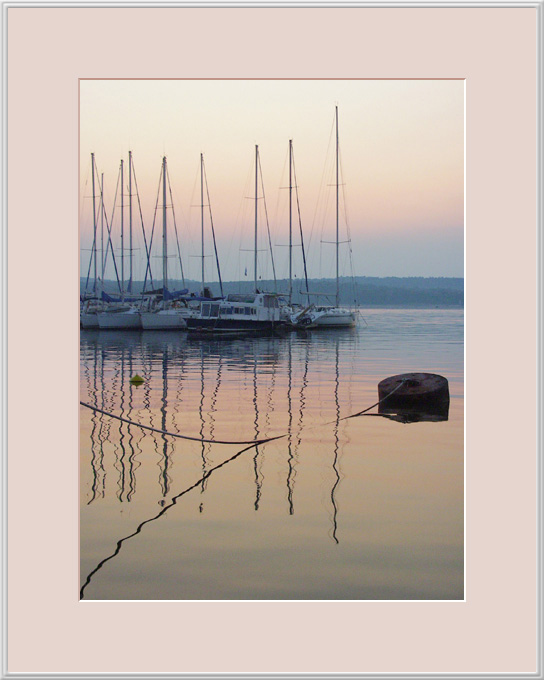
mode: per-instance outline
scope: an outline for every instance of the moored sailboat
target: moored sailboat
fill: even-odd
[[[258,211],[257,206],[258,196],[259,156],[258,145],[255,149],[255,225],[254,240],[254,292],[247,294],[229,294],[226,299],[218,298],[201,301],[199,312],[187,319],[188,332],[193,336],[207,336],[234,337],[252,335],[271,335],[279,328],[284,326],[280,313],[280,306],[277,294],[260,291],[257,286],[258,279],[257,262],[258,238]]]
[[[137,298],[130,298],[126,296],[125,287],[124,258],[124,215],[125,211],[124,200],[124,161],[121,159],[120,168],[121,227],[120,231],[121,241],[121,279],[118,283],[120,290],[119,298],[116,299],[102,291],[102,300],[107,303],[102,311],[98,312],[98,325],[101,330],[119,329],[134,330],[140,330],[141,324]],[[132,246],[132,179],[133,173],[132,154],[129,150],[129,227],[130,249],[130,278],[129,289],[132,283],[132,261],[133,257]],[[112,257],[115,261],[112,244]],[[109,239],[111,244],[111,234]]]
[[[339,143],[338,120],[338,107],[335,106],[335,125],[336,149],[335,162],[336,212],[335,253],[336,275],[335,305],[323,305],[309,304],[304,310],[291,314],[291,321],[294,325],[309,328],[343,328],[356,326],[357,320],[357,312],[340,306],[340,279],[339,256],[340,237],[339,232],[339,189],[340,185],[339,178]],[[317,292],[312,295],[322,295]]]
[[[97,248],[97,222],[95,172],[96,167],[94,153],[91,153],[92,193],[93,225],[93,240],[87,280],[88,284],[91,267],[94,263],[94,274],[93,289],[91,294],[87,294],[87,285],[80,306],[80,326],[84,329],[98,329],[98,312],[103,309],[103,305],[98,295],[98,278],[97,273],[98,269]]]
[[[141,325],[144,330],[181,330],[186,328],[186,318],[193,312],[188,306],[180,301],[181,296],[188,294],[187,288],[174,294],[168,290],[168,231],[167,208],[167,159],[163,156],[161,176],[163,204],[162,209],[162,249],[163,281],[162,293],[159,299],[150,297],[147,308],[142,308],[140,315]],[[182,279],[184,271],[181,267]],[[180,268],[181,266],[181,255],[180,257]]]

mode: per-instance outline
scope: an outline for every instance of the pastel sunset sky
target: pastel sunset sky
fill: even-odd
[[[363,276],[464,276],[464,81],[455,80],[82,80],[80,84],[80,206],[81,276],[86,277],[93,237],[91,153],[95,154],[97,170],[104,183],[104,203],[111,226],[116,258],[120,261],[120,197],[114,202],[121,158],[125,166],[125,272],[128,258],[128,151],[132,151],[141,209],[133,195],[134,279],[143,279],[145,260],[141,219],[149,242],[154,220],[152,268],[157,279],[161,274],[162,195],[157,202],[162,159],[166,155],[181,254],[186,278],[199,280],[201,264],[200,154],[203,154],[223,280],[252,278],[255,211],[255,145],[259,146],[264,194],[259,186],[259,274],[264,279],[272,276],[268,247],[268,222],[278,278],[287,277],[289,208],[288,144],[292,139],[300,210],[310,278],[334,277],[334,246],[324,242],[335,239],[334,115],[338,105],[341,171],[340,214],[340,241],[351,237],[353,274]],[[205,266],[207,281],[217,281],[207,206],[205,210]],[[293,203],[294,274],[303,276],[297,203]],[[179,279],[179,263],[169,199],[169,275]],[[349,245],[340,245],[341,273],[349,275]],[[114,278],[110,257],[105,278]]]

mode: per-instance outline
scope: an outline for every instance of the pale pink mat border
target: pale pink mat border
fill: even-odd
[[[536,664],[536,455],[535,371],[536,367],[536,8],[420,8],[248,9],[20,7],[8,9],[9,221],[9,545],[9,672],[148,672],[306,672],[334,673],[533,672]],[[467,431],[467,580],[466,603],[317,602],[313,603],[79,603],[77,514],[78,464],[78,259],[77,206],[78,79],[91,77],[231,78],[466,78],[467,114],[466,274],[467,290]]]

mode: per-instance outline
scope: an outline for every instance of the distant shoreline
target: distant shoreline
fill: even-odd
[[[395,308],[464,308],[464,277],[341,277],[339,283],[339,303],[345,306]],[[333,304],[336,296],[336,279],[312,279],[308,281],[308,288],[312,294],[309,296],[304,293],[306,283],[297,277],[292,284],[292,302],[302,304],[316,303],[321,304]],[[223,294],[253,292],[255,283],[247,278],[242,281],[223,282]],[[277,291],[280,295],[288,296],[289,280],[282,279],[275,282],[271,280],[260,280],[257,285],[262,291]],[[202,286],[200,282],[192,280],[172,280],[168,286],[171,291],[187,289],[191,292],[199,293]],[[106,280],[103,285],[106,292],[114,294],[120,292],[116,281]],[[219,283],[215,281],[207,283],[213,296],[220,295]],[[143,288],[143,281],[135,281],[132,288],[133,294],[139,294]],[[80,293],[85,293],[86,278],[80,278]],[[154,281],[153,289],[162,290],[162,281]],[[87,293],[92,289],[92,282],[88,282]],[[148,283],[147,290],[151,288]]]
[[[441,304],[437,305],[423,304],[417,304],[374,304],[357,305],[357,310],[376,309],[411,309],[432,310],[436,309],[449,310],[464,310],[464,304]]]

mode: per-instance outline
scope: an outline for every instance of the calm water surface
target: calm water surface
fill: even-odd
[[[191,441],[151,432],[81,407],[80,496],[80,577],[83,599],[261,600],[463,599],[464,591],[463,310],[365,309],[357,329],[316,331],[279,338],[197,341],[175,332],[81,331],[80,400],[137,423],[211,442]],[[415,371],[438,373],[448,378],[451,398],[448,421],[403,423],[374,415],[347,418],[377,402],[377,383],[390,375]],[[216,440],[249,441],[280,435],[284,437],[249,448],[241,444],[219,444]],[[141,386],[130,385],[129,378],[137,373],[145,379]]]

